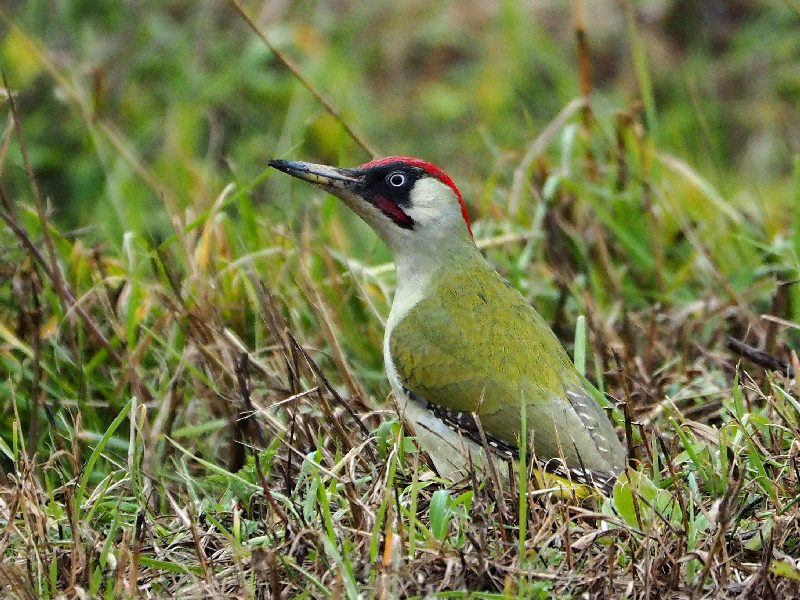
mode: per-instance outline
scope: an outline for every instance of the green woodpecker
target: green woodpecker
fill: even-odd
[[[486,262],[475,244],[468,215],[461,193],[447,174],[431,163],[415,158],[394,156],[369,162],[352,169],[285,160],[270,160],[271,167],[318,186],[336,196],[374,229],[393,253],[398,284],[386,326],[383,350],[386,372],[396,399],[398,409],[432,459],[440,475],[456,480],[464,476],[468,465],[486,459],[481,450],[486,447],[516,458],[523,406],[529,435],[537,460],[571,470],[571,477],[604,485],[624,468],[625,453],[607,416],[585,388],[582,379],[557,338],[537,311]]]

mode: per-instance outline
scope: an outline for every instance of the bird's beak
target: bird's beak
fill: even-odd
[[[269,160],[270,166],[299,179],[320,186],[333,193],[346,190],[352,190],[362,183],[363,179],[355,170],[297,161],[290,161],[278,159]]]

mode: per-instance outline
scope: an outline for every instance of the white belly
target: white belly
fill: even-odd
[[[384,354],[385,368],[392,390],[398,415],[413,432],[421,449],[427,452],[440,476],[458,482],[468,476],[470,461],[478,470],[486,464],[484,451],[481,446],[456,432],[419,401],[411,398],[406,394],[400,381],[389,350],[389,340],[391,329],[388,323],[384,343]],[[504,476],[507,472],[505,461],[495,458],[496,469]]]

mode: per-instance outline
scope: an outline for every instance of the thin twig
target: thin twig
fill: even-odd
[[[789,364],[771,355],[761,351],[743,342],[732,337],[728,337],[726,343],[726,347],[733,352],[743,357],[757,365],[769,370],[776,371],[790,378],[794,376],[794,371]]]
[[[323,107],[343,128],[350,138],[372,158],[378,156],[376,150],[351,128],[349,124],[345,121],[338,110],[316,88],[301,72],[291,59],[283,53],[274,45],[253,20],[245,11],[237,0],[227,0],[228,4],[244,19],[253,31],[267,47],[292,74],[317,100]]]
[[[362,432],[367,438],[371,435],[368,429],[355,413],[352,407],[341,396],[327,379],[322,371],[292,335],[288,330],[285,332],[289,339],[291,344],[304,358],[309,367],[313,372],[317,376],[339,404],[344,408],[359,427]]]

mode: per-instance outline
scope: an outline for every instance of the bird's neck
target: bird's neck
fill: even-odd
[[[430,248],[420,245],[406,249],[395,249],[395,262],[397,286],[387,325],[387,333],[421,300],[438,290],[442,283],[452,275],[468,270],[479,272],[490,269],[473,241],[469,239],[442,244],[432,244]]]

